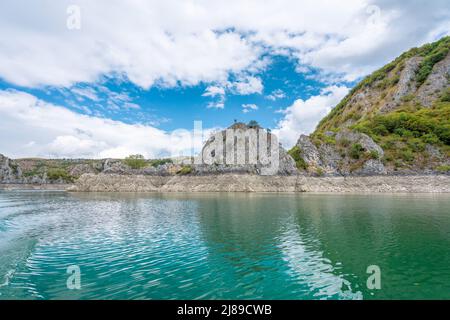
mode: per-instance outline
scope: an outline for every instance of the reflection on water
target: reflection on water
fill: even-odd
[[[450,200],[449,195],[387,195],[365,196],[361,195],[179,194],[69,194],[61,192],[22,192],[0,192],[0,299],[359,299],[382,298],[450,298],[450,215],[448,211]],[[379,265],[382,272],[382,290],[368,290],[366,269],[369,265]],[[81,290],[67,290],[67,268],[77,264],[81,270]]]

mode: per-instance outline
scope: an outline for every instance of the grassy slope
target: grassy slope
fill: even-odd
[[[399,80],[399,73],[403,70],[406,59],[416,56],[422,56],[423,60],[416,75],[416,80],[419,84],[424,82],[426,78],[431,72],[433,66],[447,55],[450,50],[450,37],[445,37],[434,43],[425,45],[419,48],[414,48],[404,53],[393,61],[370,75],[363,80],[351,90],[349,94],[325,117],[320,122],[315,132],[334,131],[339,130],[346,121],[353,116],[356,122],[364,117],[369,118],[375,115],[378,110],[374,104],[371,112],[365,112],[364,114],[358,113],[358,106],[354,106],[349,103],[352,97],[365,89],[381,91],[380,98],[387,95],[388,92],[394,90]]]

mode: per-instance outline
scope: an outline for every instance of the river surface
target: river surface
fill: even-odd
[[[413,299],[450,298],[450,195],[398,195],[272,194],[71,194],[63,192],[23,191],[0,191],[0,299]],[[367,273],[368,266],[377,266],[381,272],[373,271]]]

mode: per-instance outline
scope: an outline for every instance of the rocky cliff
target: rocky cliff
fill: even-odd
[[[21,178],[22,174],[21,169],[16,162],[0,154],[0,183],[17,183]]]
[[[195,164],[193,167],[193,174],[197,175],[235,173],[246,174],[264,175],[265,171],[270,175],[294,175],[298,173],[294,160],[278,142],[277,137],[261,127],[255,121],[255,124],[246,124],[237,122],[225,130],[216,133],[206,141],[199,156],[195,160]],[[228,153],[232,153],[230,158]],[[272,166],[274,170],[270,170]]]
[[[294,158],[300,171],[318,175],[348,175],[450,173],[450,37],[446,37],[434,43],[410,50],[359,83],[319,124],[312,136],[301,136],[296,145],[290,152]]]

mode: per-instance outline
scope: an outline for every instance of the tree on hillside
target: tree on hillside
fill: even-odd
[[[259,123],[257,121],[253,120],[252,120],[246,125],[250,128],[257,128],[259,127]]]
[[[135,155],[131,155],[125,158],[124,163],[133,169],[139,169],[145,167],[147,164],[146,160],[145,160],[143,155],[137,154]]]

